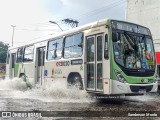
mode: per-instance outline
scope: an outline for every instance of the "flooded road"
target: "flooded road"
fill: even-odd
[[[142,120],[142,119],[146,120],[147,119],[160,120],[160,117],[156,117],[156,115],[160,116],[160,102],[160,96],[157,94],[149,94],[142,96],[138,96],[126,97],[122,100],[117,102],[117,100],[107,101],[98,101],[94,98],[88,95],[85,91],[81,91],[74,89],[67,89],[65,85],[60,82],[55,82],[51,87],[45,88],[38,87],[31,89],[27,88],[25,83],[19,79],[15,79],[13,80],[4,80],[0,81],[0,111],[14,112],[23,113],[24,116],[17,116],[12,114],[12,117],[5,117],[5,113],[2,119],[2,117],[0,119],[14,120],[31,119],[43,120],[48,119],[46,120],[59,119],[92,119],[121,119],[138,119]],[[28,112],[38,112],[40,116],[35,116],[28,118]],[[146,114],[149,113],[153,116],[148,117],[142,115]],[[132,116],[136,114],[143,116]],[[1,115],[2,116],[2,112]]]

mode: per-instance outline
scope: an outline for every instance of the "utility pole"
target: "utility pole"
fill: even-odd
[[[70,19],[63,19],[65,20],[61,20],[63,21],[67,24],[68,24],[73,28],[74,27],[78,27],[78,23],[80,23],[76,20]]]
[[[60,24],[57,24],[57,23],[53,21],[48,21],[51,23],[56,24],[61,30],[62,31],[64,30],[58,25]]]
[[[16,29],[13,29],[17,26],[11,25],[12,29],[13,27],[12,39],[12,47],[13,45],[14,34],[14,30]]]

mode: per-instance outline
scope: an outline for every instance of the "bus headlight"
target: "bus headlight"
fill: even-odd
[[[119,71],[115,70],[115,73],[119,81],[123,83],[126,83],[126,81],[124,77],[123,77]]]

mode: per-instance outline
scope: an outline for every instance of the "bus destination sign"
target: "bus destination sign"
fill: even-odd
[[[117,29],[131,32],[138,33],[151,36],[151,34],[148,28],[138,25],[132,23],[117,21],[112,21],[112,29]]]

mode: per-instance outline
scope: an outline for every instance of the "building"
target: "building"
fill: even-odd
[[[160,0],[127,0],[126,7],[126,19],[127,21],[137,23],[145,26],[149,28],[150,28],[152,35],[154,40],[155,46],[156,51],[160,51]]]

